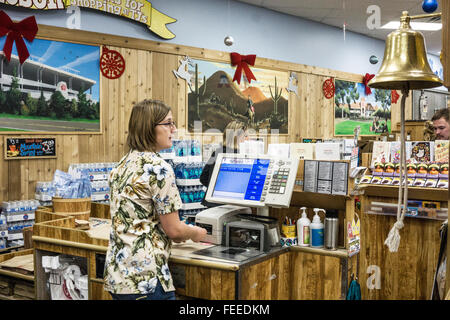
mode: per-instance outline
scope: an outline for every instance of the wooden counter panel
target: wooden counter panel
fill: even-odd
[[[94,281],[89,281],[89,300],[112,300],[111,294],[103,289],[103,283],[98,282]]]
[[[222,300],[231,300],[235,298],[235,272],[231,271],[226,271],[202,267],[192,266],[185,266],[186,283],[184,295],[191,297],[203,299]]]
[[[337,300],[341,299],[341,278],[342,272],[341,267],[340,258],[333,257],[302,252],[297,252],[291,251],[292,276],[291,287],[291,300]]]
[[[81,257],[88,258],[89,254],[89,251],[81,248],[69,247],[56,244],[45,243],[36,241],[34,243],[35,249],[37,249],[50,252],[54,252],[59,254],[63,254]]]
[[[290,299],[291,273],[290,261],[291,257],[289,251],[278,256],[252,266],[243,269],[240,276],[241,278],[241,295],[238,299],[247,300],[286,300]]]
[[[398,251],[392,254],[384,243],[389,232],[396,221],[396,217],[363,213],[361,217],[361,247],[360,282],[363,299],[386,300],[411,299],[426,300],[430,299],[436,265],[438,257],[440,240],[439,233],[442,221],[413,218],[404,217],[404,228],[400,230],[400,245]],[[369,197],[375,201],[396,202],[396,199]],[[379,267],[379,286],[375,279],[375,270]],[[368,198],[363,197],[362,207],[364,208]]]
[[[93,217],[103,219],[111,219],[110,212],[110,206],[108,205],[103,204],[99,203],[91,202],[91,211],[90,216]]]

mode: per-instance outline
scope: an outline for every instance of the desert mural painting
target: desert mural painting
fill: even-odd
[[[235,67],[226,64],[192,59],[189,64],[189,72],[191,76],[188,92],[188,127],[191,132],[194,128],[194,121],[202,121],[202,132],[212,128],[223,131],[227,124],[233,120],[237,120],[250,124],[255,131],[266,129],[269,133],[276,129],[281,134],[288,134],[288,98],[289,94],[286,90],[288,83],[288,73],[277,71],[250,67],[256,79],[248,83],[244,71],[240,84],[232,81],[235,71]]]
[[[377,135],[387,132],[391,132],[391,90],[375,89],[371,88],[371,94],[365,95],[365,87],[363,83],[358,83],[336,79],[335,84],[334,135],[353,135],[355,127],[360,126],[360,135]]]
[[[100,48],[96,46],[85,45],[65,42],[34,39],[33,42],[26,42],[30,56],[21,66],[15,45],[13,48],[10,61],[5,58],[2,50],[0,54],[0,132],[5,133],[12,131],[37,132],[100,132],[100,113],[99,90],[100,72],[99,64],[100,58]],[[1,38],[0,43],[0,49],[4,46],[5,38]]]

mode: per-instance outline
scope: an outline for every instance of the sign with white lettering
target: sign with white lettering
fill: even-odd
[[[25,159],[48,158],[56,158],[56,138],[15,138],[5,137],[5,160],[18,159]]]
[[[0,3],[31,9],[50,10],[64,9],[70,6],[75,6],[97,10],[116,15],[122,16],[127,18],[147,25],[150,30],[162,38],[167,39],[171,39],[175,37],[173,33],[167,29],[166,24],[173,23],[177,20],[166,15],[153,8],[151,3],[146,0],[0,0]]]

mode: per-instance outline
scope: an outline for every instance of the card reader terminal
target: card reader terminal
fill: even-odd
[[[206,229],[207,230],[207,234],[204,240],[205,242],[209,242],[215,244],[221,244],[225,236],[224,231],[224,225],[229,222],[241,220],[236,215],[242,213],[252,214],[251,208],[233,205],[224,205],[220,206],[209,208],[198,213],[195,217],[195,224]]]

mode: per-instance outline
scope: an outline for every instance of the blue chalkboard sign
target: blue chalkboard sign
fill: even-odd
[[[20,159],[26,159],[49,158],[56,158],[56,138],[36,138],[32,137],[28,138],[15,138],[5,137],[5,160]]]

